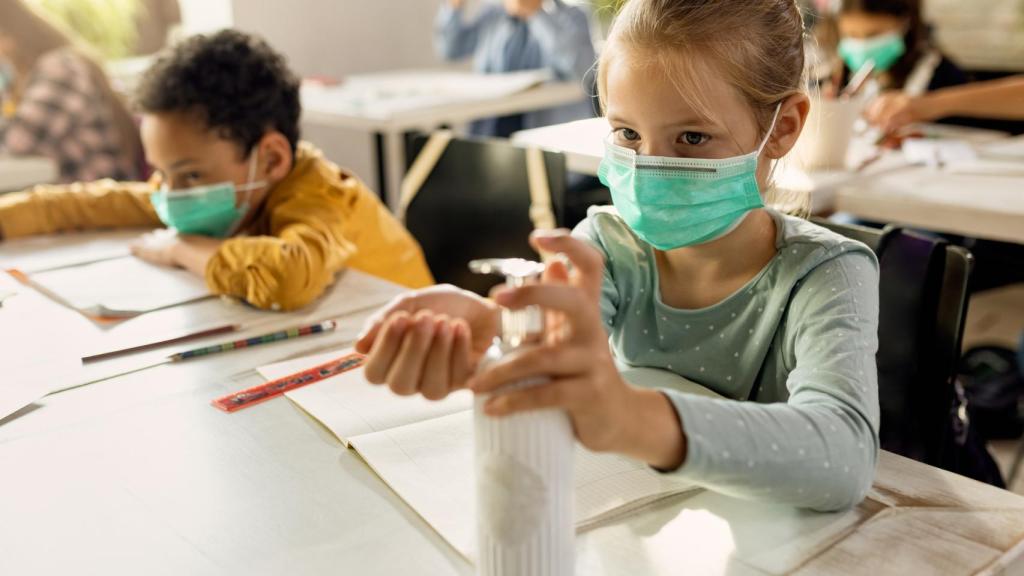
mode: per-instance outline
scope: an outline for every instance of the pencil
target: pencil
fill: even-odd
[[[314,325],[289,329],[241,340],[207,346],[174,354],[168,357],[170,361],[175,362],[197,357],[274,342],[292,339],[308,335],[334,330],[337,322],[330,320]]]
[[[125,354],[133,352],[137,352],[159,347],[170,344],[212,336],[240,330],[242,326],[236,325],[224,325],[213,328],[192,333],[177,337],[130,347],[92,355],[83,357],[82,362],[87,363]]]

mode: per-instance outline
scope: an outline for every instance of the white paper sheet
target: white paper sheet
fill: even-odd
[[[285,393],[287,397],[324,425],[347,447],[352,436],[383,430],[464,411],[472,406],[472,396],[466,391],[460,391],[440,401],[429,401],[418,395],[406,397],[397,396],[385,386],[375,386],[366,381],[361,368]],[[269,365],[258,368],[258,372],[269,381],[293,374],[351,353],[352,349],[348,348]]]
[[[475,485],[473,455],[472,411],[464,412],[350,438],[351,445],[383,480],[461,554],[470,559],[474,557],[475,511]],[[575,519],[578,532],[662,498],[699,489],[673,476],[658,474],[642,463],[618,455],[593,453],[577,446],[575,458]]]
[[[42,272],[29,275],[33,284],[66,304],[91,316],[109,316],[122,317],[135,315],[209,297],[209,292],[203,279],[185,270],[151,264],[133,256],[118,258]]]
[[[104,353],[193,333],[227,324],[242,325],[242,331],[169,345],[146,351],[128,354],[86,364],[81,371],[79,380],[65,385],[89,382],[149,366],[170,354],[206,345],[334,319],[339,321],[337,332],[355,337],[362,323],[344,318],[349,315],[378,307],[407,289],[356,270],[348,270],[314,303],[299,310],[285,313],[260,310],[231,299],[211,298],[148,313],[108,326],[99,326],[78,315],[82,321],[77,324],[83,334],[78,340],[82,356]]]
[[[63,380],[77,377],[82,365],[68,354],[55,354],[42,356],[30,354],[15,354],[5,353],[3,364],[4,374],[0,383],[0,423],[7,417],[38,400],[53,390],[55,385]]]
[[[977,161],[977,154],[974,148],[966,141],[954,139],[915,139],[906,139],[902,145],[902,151],[907,162],[913,164],[922,164],[936,167]]]
[[[129,243],[149,231],[145,229],[94,232],[82,232],[22,238],[6,241],[0,250],[0,269],[15,269],[28,274],[74,265],[127,256],[129,255]]]
[[[980,151],[983,156],[989,156],[998,159],[1024,161],[1024,136],[1018,136],[1016,137],[1003,139],[989,143],[983,146]]]
[[[9,291],[16,292],[0,308],[0,404],[0,421],[42,397],[66,380],[75,378],[81,368],[74,346],[76,336],[74,331],[52,330],[46,327],[57,325],[48,318],[40,317],[37,305],[43,301],[42,297],[21,286],[7,274],[0,274],[0,292]],[[37,326],[35,330],[16,330],[9,327]]]

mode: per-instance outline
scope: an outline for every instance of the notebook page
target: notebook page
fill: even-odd
[[[473,558],[475,531],[475,486],[473,457],[472,412],[467,410],[452,415],[351,438],[351,445],[375,472],[456,550],[468,558]],[[660,475],[642,463],[614,454],[596,454],[577,446],[575,454],[575,520],[578,532],[590,528],[601,522],[667,496],[698,489],[671,476]]]
[[[440,401],[430,401],[418,395],[405,397],[396,395],[387,387],[372,385],[365,379],[363,370],[359,368],[286,393],[287,397],[330,430],[347,447],[352,436],[385,430],[466,410],[472,406],[472,397],[468,391],[459,391]],[[269,381],[294,374],[353,352],[351,348],[332,351],[260,367],[256,370]]]

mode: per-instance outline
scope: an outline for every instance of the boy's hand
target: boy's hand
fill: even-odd
[[[179,244],[179,237],[173,230],[161,229],[145,234],[131,244],[130,249],[133,255],[153,264],[171,267],[177,266],[174,256],[175,247]]]
[[[674,409],[667,398],[657,391],[632,387],[623,380],[613,360],[601,316],[600,302],[604,263],[602,257],[594,248],[562,231],[534,232],[531,241],[539,251],[565,254],[574,267],[571,274],[563,262],[549,263],[544,283],[499,291],[494,298],[500,304],[516,310],[534,304],[561,318],[562,329],[548,332],[548,342],[518,350],[469,380],[468,386],[476,393],[495,393],[485,404],[485,411],[493,417],[529,410],[559,408],[566,410],[572,421],[576,436],[583,445],[591,450],[621,452],[662,468],[678,468],[685,455],[685,440]],[[549,377],[551,382],[509,392],[499,391],[504,385],[537,377]]]
[[[179,235],[175,231],[163,229],[151,232],[144,235],[131,245],[131,253],[137,257],[154,264],[172,267],[181,267],[201,277],[205,275],[206,264],[223,243],[222,239],[191,235]]]
[[[450,286],[435,286],[398,297],[369,319],[355,346],[357,351],[369,355],[364,372],[368,381],[377,384],[386,384],[396,393],[402,395],[422,394],[428,399],[437,400],[462,387],[499,330],[500,314],[496,305],[472,293]]]

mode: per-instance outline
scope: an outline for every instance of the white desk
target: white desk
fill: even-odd
[[[775,179],[780,187],[810,193],[812,212],[844,211],[865,219],[896,223],[943,232],[988,239],[1024,243],[1024,176],[986,176],[955,174],[942,170],[908,165],[894,152],[862,172],[805,172],[784,164]],[[610,130],[603,117],[518,132],[512,138],[516,142],[565,153],[568,170],[595,175],[603,153],[603,139]],[[949,130],[951,134],[962,135],[980,142],[992,142],[993,134],[986,131]]]
[[[51,159],[43,157],[16,157],[0,155],[0,193],[20,190],[34,185],[54,182],[59,175],[56,165]]]
[[[377,159],[382,192],[390,208],[398,205],[399,188],[406,164],[403,133],[414,130],[431,130],[443,125],[457,125],[479,119],[533,111],[577,102],[586,97],[580,84],[572,82],[549,82],[516,90],[516,86],[501,75],[463,74],[467,81],[468,88],[481,87],[477,94],[469,93],[419,94],[417,99],[403,96],[403,105],[390,108],[353,106],[344,101],[332,101],[331,89],[303,88],[303,120],[320,125],[371,132],[379,137],[382,154]],[[394,85],[413,84],[432,86],[431,77],[442,77],[446,83],[459,75],[450,71],[412,71],[363,76],[354,79],[363,83],[380,82],[381,92],[387,93]],[[343,100],[350,96],[338,93],[337,98]]]
[[[333,437],[286,399],[281,398],[229,415],[210,407],[211,398],[260,382],[254,366],[343,345],[354,337],[366,312],[343,317],[339,331],[154,368],[47,398],[0,423],[0,573],[5,574],[463,574],[473,569],[380,481],[354,453],[345,451]],[[578,575],[835,573],[875,575],[936,574],[1024,574],[1024,498],[888,454],[883,454],[874,488],[859,507],[840,514],[818,514],[775,505],[745,502],[708,491],[667,500],[578,537]],[[19,306],[23,317],[58,314],[50,301],[21,293],[0,307],[0,341],[29,328],[4,321]]]

